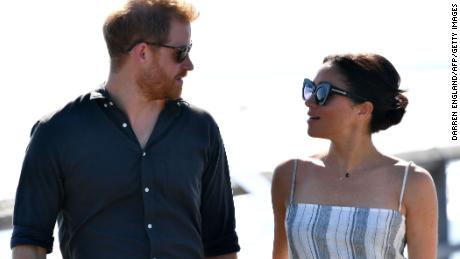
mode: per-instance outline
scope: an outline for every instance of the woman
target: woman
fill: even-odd
[[[413,163],[379,152],[372,142],[371,134],[401,122],[408,101],[399,88],[400,77],[393,65],[384,57],[374,54],[349,54],[329,56],[324,59],[323,65],[312,82],[305,78],[303,86],[303,98],[308,109],[308,134],[313,137],[331,140],[328,153],[303,160],[291,160],[281,164],[275,169],[272,186],[272,199],[275,223],[273,258],[398,258],[403,258],[403,251],[407,242],[409,258],[436,258],[437,234],[437,198],[434,184],[429,172]]]

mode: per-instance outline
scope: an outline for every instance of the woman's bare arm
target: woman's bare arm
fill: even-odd
[[[404,204],[406,211],[406,220],[408,252],[409,258],[425,259],[435,259],[437,255],[437,249],[438,213],[438,205],[435,185],[429,172],[422,168],[416,167],[414,172],[408,175],[407,190],[404,200]]]
[[[285,215],[287,206],[289,203],[290,189],[291,181],[292,161],[288,161],[275,169],[272,180],[272,186],[271,190],[272,202],[274,217],[274,231],[273,254],[273,259],[288,259],[288,249],[286,233],[285,228]]]

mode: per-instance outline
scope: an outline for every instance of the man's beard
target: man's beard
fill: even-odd
[[[160,66],[156,65],[155,68],[151,67],[148,69],[141,70],[136,77],[136,82],[140,90],[142,95],[149,101],[154,100],[166,99],[167,100],[175,100],[180,98],[182,90],[182,86],[177,83],[175,77],[171,78],[170,79],[164,71]],[[186,76],[184,74],[179,76]]]

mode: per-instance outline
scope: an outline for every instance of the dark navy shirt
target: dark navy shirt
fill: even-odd
[[[41,246],[52,252],[54,224],[58,222],[61,251],[64,259],[137,258],[201,258],[240,251],[235,230],[234,207],[226,155],[218,127],[212,117],[206,112],[193,107],[181,100],[167,102],[144,149],[140,146],[125,114],[118,109],[103,88],[76,99],[57,112],[39,121],[34,127],[24,161],[16,196],[13,220],[14,225],[11,246],[26,244]]]

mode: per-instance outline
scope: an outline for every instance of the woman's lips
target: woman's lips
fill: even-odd
[[[309,114],[308,113],[309,119],[308,117],[308,121],[315,121],[320,119],[320,117],[315,115]]]

